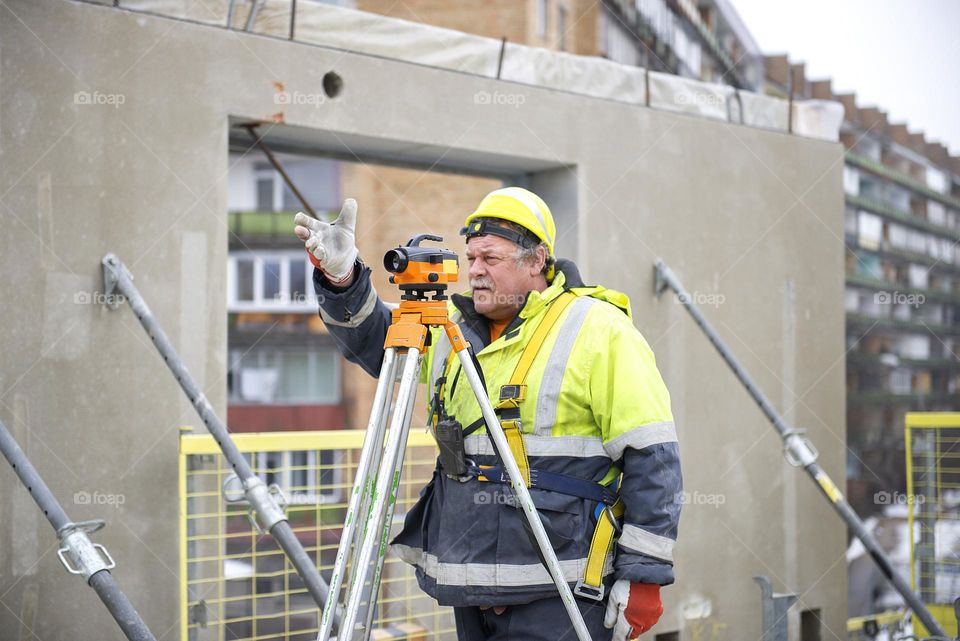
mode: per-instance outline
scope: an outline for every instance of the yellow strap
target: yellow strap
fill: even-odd
[[[512,385],[522,385],[530,368],[547,336],[567,306],[577,298],[576,294],[569,292],[563,292],[550,305],[542,320],[526,345],[522,354],[508,383]]]
[[[517,408],[525,396],[524,380],[547,336],[563,312],[572,301],[576,299],[576,295],[569,292],[563,292],[552,302],[540,323],[525,346],[508,384],[520,387],[519,397],[502,401],[497,405],[497,409]],[[526,485],[530,486],[530,467],[520,422],[516,420],[508,420],[501,423],[507,438],[508,444]]]
[[[524,440],[519,421],[509,420],[501,423],[508,442],[509,447],[517,464],[524,482],[527,487],[531,485],[530,476],[530,468]]]
[[[621,498],[616,503],[609,509],[602,510],[592,537],[584,572],[583,583],[592,588],[597,589],[601,586],[603,578],[603,571],[606,559],[612,549],[617,528],[611,518],[620,518],[626,509]]]

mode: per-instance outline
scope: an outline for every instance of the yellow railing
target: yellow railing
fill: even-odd
[[[314,641],[318,630],[317,609],[291,564],[268,534],[259,534],[247,519],[246,505],[225,502],[221,489],[231,471],[211,436],[183,433],[180,438],[179,473],[180,520],[180,641],[271,640]],[[293,529],[328,581],[364,434],[361,429],[311,432],[280,432],[233,435],[238,448],[247,456],[256,473],[268,483],[278,483],[288,499],[286,513]],[[440,607],[419,589],[412,568],[389,554],[384,569],[373,638],[425,641],[455,638],[452,610]],[[413,429],[408,443],[394,521],[395,533],[432,473],[437,453],[432,438],[424,431]]]
[[[911,585],[951,638],[957,635],[957,624],[953,609],[953,600],[960,597],[960,413],[926,412],[906,413],[905,430],[907,481],[908,530],[913,533],[910,543]],[[915,618],[915,624],[922,635],[927,633]]]
[[[894,638],[903,632],[906,615],[901,611],[889,611],[871,615],[847,619],[847,641],[856,641],[872,639],[876,639],[881,632],[886,634],[883,638]]]

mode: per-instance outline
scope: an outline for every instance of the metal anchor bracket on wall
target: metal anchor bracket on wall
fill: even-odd
[[[788,635],[788,610],[798,599],[797,594],[787,593],[774,593],[772,585],[768,577],[762,575],[753,577],[754,581],[760,586],[761,592],[762,622],[762,632],[761,641],[787,641]]]

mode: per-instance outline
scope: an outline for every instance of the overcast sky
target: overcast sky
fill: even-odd
[[[892,121],[907,123],[911,132],[923,130],[928,140],[943,142],[954,155],[960,155],[960,0],[731,0],[764,54],[788,53],[792,62],[806,62],[806,76],[813,79],[832,78],[834,92],[856,91],[858,106],[877,106],[886,111]]]

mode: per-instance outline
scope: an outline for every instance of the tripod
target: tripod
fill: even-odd
[[[454,351],[479,405],[492,441],[505,466],[545,564],[560,594],[580,641],[590,641],[590,636],[509,445],[459,326],[449,319],[444,292],[448,283],[457,280],[457,258],[451,252],[418,247],[422,239],[441,241],[441,237],[422,235],[414,238],[405,246],[389,251],[384,258],[384,266],[394,274],[390,279],[404,292],[399,307],[393,310],[384,345],[385,351],[374,399],[322,617],[318,641],[329,641],[341,585],[348,579],[338,641],[366,640],[370,638],[376,596],[379,588],[423,357],[431,326],[442,328]],[[386,421],[399,368],[399,386],[385,443]],[[347,578],[347,562],[353,547],[352,574]],[[365,590],[369,595],[364,612],[360,609]],[[357,622],[362,613],[364,622],[358,630]],[[367,575],[372,571],[370,583],[366,587]]]

